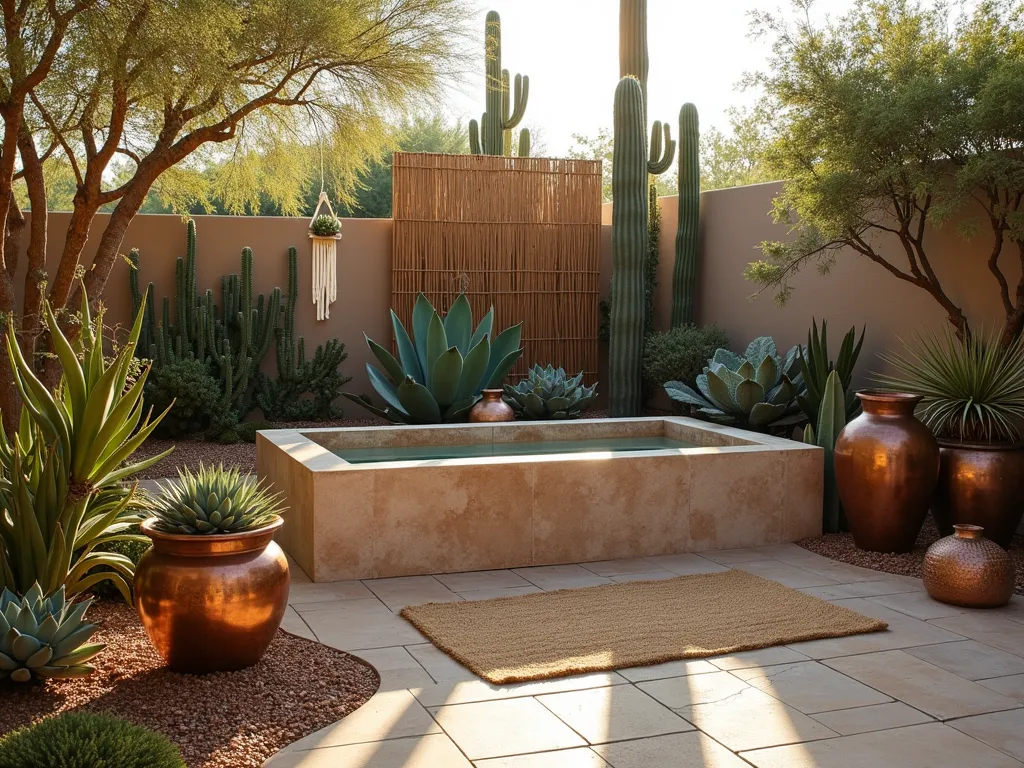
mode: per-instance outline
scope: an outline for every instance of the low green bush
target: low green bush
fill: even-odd
[[[0,767],[5,768],[184,768],[185,764],[177,747],[164,736],[148,729],[105,714],[77,711],[58,715],[0,737]]]
[[[274,425],[268,421],[262,420],[252,420],[240,424],[236,430],[241,441],[248,443],[256,443],[256,433],[262,430],[273,429]]]
[[[692,386],[696,376],[702,372],[705,365],[719,347],[729,348],[729,341],[725,332],[716,326],[706,326],[686,325],[650,335],[645,344],[642,365],[642,378],[644,397],[648,399],[660,391],[667,381],[681,381]]]
[[[154,365],[147,380],[145,390],[145,404],[153,407],[155,413],[160,413],[173,403],[172,409],[160,424],[157,433],[160,437],[177,438],[191,435],[207,429],[220,408],[222,396],[218,381],[211,375],[206,364],[198,360],[185,358]]]

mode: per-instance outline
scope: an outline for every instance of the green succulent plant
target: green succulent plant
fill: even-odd
[[[844,407],[846,422],[860,414],[860,402],[850,385],[853,372],[863,344],[865,331],[863,327],[858,340],[855,327],[851,327],[843,338],[838,358],[833,362],[828,355],[827,324],[823,319],[819,336],[816,321],[812,319],[812,328],[808,332],[808,345],[799,351],[800,362],[806,391],[797,395],[797,402],[813,428],[817,428],[818,418],[827,381],[832,371],[837,371],[845,397]]]
[[[195,474],[187,467],[178,469],[179,479],[159,484],[159,492],[150,504],[157,528],[165,533],[197,535],[242,533],[264,527],[276,521],[285,508],[280,505],[280,494],[272,494],[263,482],[255,482],[243,475],[237,467],[229,468],[201,465]]]
[[[326,214],[320,214],[314,218],[310,226],[310,230],[313,235],[321,237],[331,237],[338,234],[341,228],[340,222],[333,216]]]
[[[820,406],[816,420],[817,430],[811,423],[805,426],[803,437],[805,443],[823,448],[825,453],[824,471],[823,533],[836,533],[844,528],[844,519],[836,481],[834,462],[834,450],[839,434],[847,423],[846,399],[839,370],[832,370],[828,375],[821,393]]]
[[[471,307],[465,294],[459,295],[443,320],[422,292],[416,299],[412,315],[413,335],[409,335],[395,312],[390,311],[398,353],[398,358],[364,335],[369,348],[388,375],[367,363],[367,373],[371,383],[386,406],[377,408],[367,396],[342,393],[349,399],[377,415],[396,423],[415,424],[431,424],[461,420],[478,400],[483,389],[497,388],[523,353],[520,345],[522,325],[518,324],[505,330],[492,339],[493,307],[486,314],[474,331]]]
[[[63,586],[48,598],[44,598],[42,589],[37,581],[20,599],[6,587],[0,595],[0,679],[9,677],[14,682],[27,682],[33,678],[67,678],[82,677],[92,673],[94,668],[86,663],[102,651],[106,645],[99,643],[87,643],[96,630],[96,625],[84,623],[84,616],[93,600],[72,603],[66,600]]]
[[[529,372],[528,378],[521,381],[515,386],[505,384],[504,389],[507,401],[519,417],[533,420],[556,419],[576,419],[596,400],[596,383],[589,387],[583,386],[583,372],[569,378],[563,368],[556,369],[549,364],[545,369],[535,364]]]
[[[784,359],[779,357],[775,343],[771,337],[764,336],[753,339],[742,356],[723,348],[718,348],[702,374],[696,377],[697,391],[682,382],[674,381],[665,384],[666,392],[672,399],[695,407],[699,416],[718,422],[758,431],[795,422],[800,418],[796,399],[803,387],[803,378],[799,371],[799,347],[795,346],[789,350]]]

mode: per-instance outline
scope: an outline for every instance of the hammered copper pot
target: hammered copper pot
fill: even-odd
[[[914,417],[914,409],[921,398],[911,394],[865,391],[857,393],[864,411],[840,432],[835,447],[834,464],[838,491],[855,544],[860,549],[889,553],[911,551],[928,511],[939,472],[939,452],[936,440],[928,428]]]
[[[141,530],[153,540],[153,546],[138,563],[134,580],[135,606],[150,640],[174,672],[198,673],[238,670],[255,664],[262,656],[277,631],[286,610],[290,578],[286,556],[272,538],[282,521],[248,532],[220,535],[179,535],[160,532],[149,519],[143,522]]]
[[[961,523],[983,526],[987,538],[1007,549],[1024,515],[1024,444],[979,444],[939,440],[941,459],[938,485],[932,507],[932,513],[940,532],[945,536],[952,534],[954,524]]]
[[[511,406],[506,403],[503,398],[503,389],[484,389],[482,393],[482,398],[471,409],[468,416],[469,422],[477,423],[500,422],[514,421],[515,413]]]
[[[939,601],[959,606],[976,608],[997,607],[1008,603],[1013,594],[1015,582],[1013,560],[1002,547],[982,535],[984,529],[980,526],[955,523],[953,535],[943,538],[931,545],[925,555],[922,578],[929,595]]]

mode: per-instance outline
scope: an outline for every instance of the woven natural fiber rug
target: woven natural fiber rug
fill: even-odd
[[[440,649],[484,679],[497,684],[534,680],[724,654],[814,639],[832,638],[887,629],[887,624],[739,569],[656,581],[642,581],[475,601],[436,603],[405,607],[401,613]]]

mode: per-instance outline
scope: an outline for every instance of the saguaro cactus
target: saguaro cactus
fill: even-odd
[[[699,252],[699,210],[700,188],[698,111],[692,103],[685,103],[681,109],[679,117],[678,218],[675,248],[676,256],[673,273],[673,301],[671,317],[671,325],[675,327],[694,322],[695,297]]]
[[[486,15],[485,30],[486,81],[485,85],[486,109],[479,124],[471,119],[469,126],[471,150],[473,154],[511,155],[512,143],[512,131],[521,121],[527,105],[529,93],[529,77],[516,74],[514,80],[514,95],[510,88],[512,81],[508,70],[501,67],[501,25],[499,13],[491,11]],[[527,128],[520,131],[517,155],[529,157],[530,145],[530,135]]]
[[[641,87],[643,102],[643,120],[646,131],[647,109],[648,100],[647,93],[647,84],[649,68],[649,60],[647,40],[647,0],[620,0],[619,41],[620,77],[632,76],[637,79]]]

